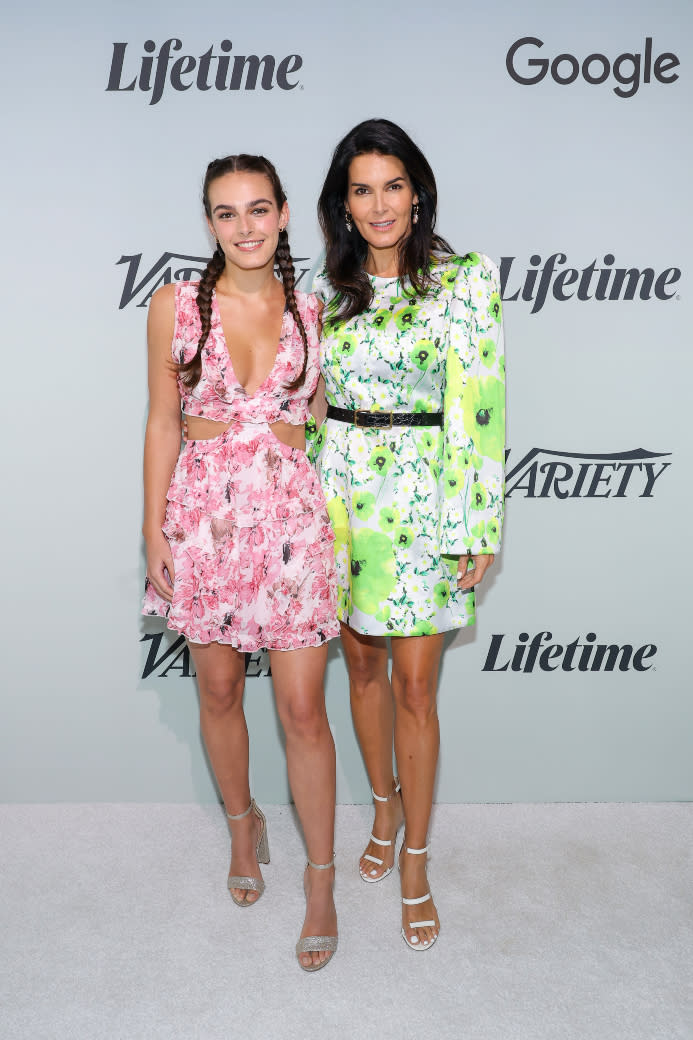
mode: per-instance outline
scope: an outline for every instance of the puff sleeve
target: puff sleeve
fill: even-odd
[[[441,479],[440,545],[442,553],[451,555],[496,553],[500,550],[504,502],[505,412],[505,370],[499,273],[495,264],[483,254],[471,253],[457,260],[459,266],[453,283],[449,314],[449,340],[445,366],[443,452]]]

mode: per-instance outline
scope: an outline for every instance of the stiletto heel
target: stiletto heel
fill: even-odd
[[[431,948],[438,938],[438,934],[434,935],[432,939],[423,943],[413,943],[409,941],[404,927],[402,927],[401,932],[403,938],[408,947],[412,950],[422,952]],[[402,897],[402,904],[409,906],[420,905],[430,900],[432,901],[430,889],[425,896],[410,899]],[[427,854],[429,850],[429,846],[419,849],[410,848],[406,846],[406,836],[400,851],[400,857],[403,852],[414,855],[423,855]],[[407,926],[409,930],[423,927],[438,927],[434,919],[425,920],[410,922]]]
[[[308,936],[298,940],[296,947],[297,959],[301,954],[317,952],[328,951],[331,955],[323,961],[316,964],[312,963],[307,966],[298,960],[299,965],[304,971],[313,972],[320,970],[330,962],[338,944],[338,936]],[[308,859],[306,868],[310,867],[316,870],[327,870],[335,865],[334,854],[332,860],[326,864],[317,864]]]
[[[394,861],[392,866],[387,869],[376,878],[365,872],[363,868],[359,865],[359,873],[362,880],[367,883],[377,883],[385,879],[392,871],[394,867]],[[384,797],[379,795],[371,787],[371,792],[375,801],[383,803],[389,802],[393,797],[399,793],[401,788],[398,778],[394,777],[395,786],[390,795]],[[376,837],[371,831],[370,841],[379,846],[384,847],[394,846],[399,829],[402,824],[403,820],[397,825],[392,840],[386,840]],[[365,852],[362,858],[379,866],[383,866],[384,860]]]
[[[263,879],[246,876],[235,876],[229,875],[227,884],[232,898],[235,904],[240,907],[250,906],[257,902],[265,890],[265,885]],[[234,815],[227,812],[227,816],[230,821],[235,821],[246,818],[252,811],[262,824],[256,847],[256,852],[258,863],[268,864],[270,859],[266,819],[261,809],[256,805],[255,800],[251,798],[251,803],[247,810],[240,814]],[[246,890],[246,895],[241,901],[234,896],[232,889],[241,889]],[[258,897],[253,900],[248,900],[247,895],[248,891],[258,892]]]

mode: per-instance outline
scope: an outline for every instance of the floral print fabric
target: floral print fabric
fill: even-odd
[[[166,519],[162,529],[170,545],[175,572],[172,604],[162,599],[150,583],[146,583],[143,614],[166,617],[169,627],[197,643],[221,642],[250,653],[262,648],[286,650],[318,645],[338,634],[333,534],[319,482],[305,452],[281,443],[262,416],[278,411],[280,417],[301,414],[307,389],[288,390],[285,385],[300,369],[303,345],[290,315],[284,319],[283,335],[274,368],[256,394],[249,397],[236,381],[221,334],[227,360],[220,356],[219,331],[202,360],[202,387],[198,397],[203,411],[191,413],[219,419],[221,407],[231,402],[235,420],[218,438],[187,441],[178,459],[167,495]],[[317,308],[315,298],[296,293],[311,347],[309,377],[314,390],[317,379]],[[176,294],[176,304],[186,308],[191,294]],[[177,312],[176,330],[182,325]],[[185,324],[194,334],[194,323]]]
[[[503,510],[504,414],[504,363],[499,276],[495,265],[484,255],[473,253],[433,264],[435,284],[424,298],[405,292],[399,280],[370,277],[375,296],[368,310],[345,323],[329,317],[336,310],[331,288],[323,273],[316,278],[315,291],[327,302],[320,355],[328,402],[341,408],[409,412],[444,412],[444,427],[365,429],[330,419],[322,425],[312,447],[335,534],[340,619],[363,634],[400,636],[432,634],[474,623],[474,593],[459,591],[456,580],[459,555],[493,553],[499,551]]]

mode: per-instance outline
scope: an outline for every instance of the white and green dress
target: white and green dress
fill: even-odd
[[[482,254],[449,257],[432,265],[435,282],[425,297],[414,297],[398,279],[369,276],[375,293],[369,309],[344,323],[330,319],[335,310],[334,292],[322,271],[315,280],[314,290],[325,304],[320,358],[328,403],[341,408],[409,412],[444,412],[443,427],[364,428],[327,418],[311,445],[336,538],[334,545],[339,585],[339,618],[360,634],[395,636],[434,634],[474,623],[474,591],[461,592],[455,584],[459,555],[499,552],[503,510],[504,408],[504,365],[499,277],[495,264]]]

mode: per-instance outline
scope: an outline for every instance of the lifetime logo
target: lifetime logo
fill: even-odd
[[[591,85],[604,84],[612,74],[618,85],[612,88],[616,96],[626,99],[636,95],[642,83],[649,84],[654,80],[665,85],[673,83],[679,78],[679,74],[671,71],[680,65],[680,59],[672,52],[664,52],[653,59],[653,37],[645,37],[644,54],[626,52],[619,55],[611,62],[605,54],[597,52],[588,55],[582,62],[575,56],[569,53],[560,53],[552,60],[542,57],[527,57],[527,48],[540,50],[544,45],[543,41],[535,37],[524,37],[511,44],[506,56],[506,68],[511,78],[520,85],[529,86],[538,84],[549,74],[556,84],[563,86],[573,84],[580,75],[585,82]]]
[[[559,669],[566,672],[613,672],[617,666],[620,672],[634,671],[643,672],[653,667],[651,660],[659,650],[655,644],[646,644],[636,649],[630,644],[615,644],[597,643],[597,635],[593,632],[588,632],[581,643],[579,637],[564,645],[551,642],[554,634],[547,630],[536,633],[533,637],[522,631],[513,650],[501,655],[502,646],[506,638],[505,634],[494,634],[482,670],[490,672],[515,672],[532,673],[537,666],[540,671],[551,672]]]
[[[539,253],[530,256],[530,267],[522,272],[514,285],[508,286],[516,257],[502,257],[500,265],[501,293],[505,302],[523,301],[532,304],[531,315],[540,312],[550,294],[557,302],[565,302],[573,298],[583,301],[633,301],[638,294],[640,300],[647,301],[653,298],[664,302],[676,296],[676,286],[681,276],[681,270],[676,267],[667,268],[657,275],[653,267],[635,268],[615,267],[615,254],[606,253],[599,267],[596,259],[582,268],[565,267],[568,255],[558,251],[543,260]]]
[[[634,495],[641,498],[653,498],[655,484],[672,463],[656,461],[669,457],[671,453],[657,453],[642,449],[611,453],[588,454],[532,448],[513,467],[507,468],[510,449],[506,451],[506,500],[514,494],[531,499],[622,498]]]
[[[292,91],[299,83],[290,79],[303,66],[303,58],[298,54],[290,54],[279,60],[273,55],[235,55],[231,59],[232,43],[229,39],[220,40],[219,53],[214,53],[214,44],[199,56],[183,54],[174,58],[174,53],[183,50],[182,39],[173,37],[164,41],[158,49],[155,40],[145,40],[143,47],[145,54],[139,58],[139,69],[124,73],[128,43],[115,41],[106,92],[131,92],[136,90],[151,94],[149,105],[156,105],[162,98],[167,85],[180,92],[194,88],[200,91],[207,91],[213,88],[219,91],[255,91],[259,80],[262,90],[269,91],[275,86],[284,91]]]

